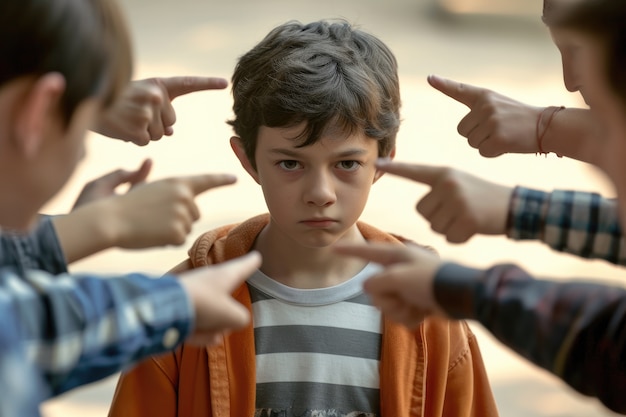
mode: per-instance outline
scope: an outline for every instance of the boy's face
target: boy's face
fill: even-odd
[[[362,133],[354,134],[349,137],[326,135],[313,145],[297,148],[299,141],[294,139],[302,130],[303,126],[288,128],[270,128],[262,126],[259,131],[256,152],[257,171],[248,171],[262,187],[273,225],[287,237],[305,247],[325,247],[341,239],[356,223],[363,211],[372,185],[382,175],[375,169],[375,162],[378,157],[378,144],[376,140],[367,137]]]

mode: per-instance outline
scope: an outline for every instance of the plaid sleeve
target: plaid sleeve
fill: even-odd
[[[439,304],[453,317],[478,321],[501,342],[535,364],[553,373],[582,394],[596,397],[612,410],[621,413],[626,413],[626,397],[622,394],[626,383],[626,336],[626,288],[579,281],[562,282],[534,279],[524,270],[514,265],[498,265],[486,270],[473,269],[454,264],[444,264],[435,277],[435,295]]]
[[[582,257],[603,259],[615,264],[626,265],[626,242],[620,228],[616,200],[605,198],[596,193],[556,190],[550,193],[516,186],[511,200],[507,225],[507,236],[515,240],[535,239],[543,242],[553,249]]]
[[[54,275],[67,273],[67,263],[50,216],[41,215],[36,228],[31,232],[27,234],[5,231],[0,234],[0,267],[15,267],[22,271],[30,269],[44,270]]]
[[[138,274],[104,277],[66,275],[54,276],[41,271],[28,271],[18,275],[15,269],[0,269],[0,304],[5,312],[2,320],[15,326],[14,340],[6,340],[4,346],[0,346],[0,362],[5,353],[15,356],[23,353],[26,362],[34,365],[50,395],[54,396],[81,385],[104,378],[147,356],[171,350],[191,332],[193,315],[189,299],[175,277],[153,278]],[[0,398],[1,404],[9,398]],[[21,348],[16,354],[15,346]],[[0,388],[0,396],[5,394]]]

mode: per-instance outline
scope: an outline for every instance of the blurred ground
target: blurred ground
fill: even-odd
[[[475,1],[447,0],[436,4],[431,0],[288,0],[232,0],[225,2],[197,0],[124,0],[136,43],[138,68],[135,77],[183,75],[214,75],[229,78],[237,58],[277,24],[293,19],[307,21],[340,16],[379,36],[395,51],[400,65],[403,100],[403,124],[399,134],[397,159],[455,166],[509,185],[518,184],[549,190],[553,188],[593,189],[612,194],[601,176],[586,165],[554,157],[508,156],[485,160],[456,133],[456,125],[466,113],[466,108],[428,87],[424,77],[432,73],[473,84],[485,86],[534,105],[581,105],[577,96],[567,93],[562,86],[559,56],[539,18],[542,6],[540,0]],[[186,249],[199,233],[220,224],[238,221],[266,210],[257,184],[247,178],[227,145],[232,130],[224,123],[230,116],[231,97],[227,90],[192,94],[175,100],[178,118],[174,136],[143,148],[94,136],[89,139],[89,156],[61,195],[46,208],[51,213],[68,211],[84,182],[116,168],[135,168],[148,156],[156,162],[150,179],[207,172],[231,172],[240,175],[237,185],[205,193],[198,200],[204,214],[184,246],[135,252],[111,250],[73,265],[73,271],[124,272],[134,270],[160,274],[186,257]],[[621,278],[622,271],[602,262],[586,262],[567,255],[557,254],[539,244],[512,242],[503,238],[475,237],[467,245],[449,245],[415,214],[413,206],[427,188],[385,175],[373,189],[364,219],[383,229],[399,233],[436,248],[442,256],[480,267],[497,262],[517,262],[535,274],[554,277],[594,277],[607,280]],[[502,417],[610,416],[596,401],[580,397],[553,377],[519,359],[497,343],[475,324]],[[115,385],[115,376],[49,402],[42,407],[46,417],[105,416]]]

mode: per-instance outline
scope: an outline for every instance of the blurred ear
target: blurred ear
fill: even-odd
[[[377,170],[374,177],[373,183],[374,183],[383,176],[384,172],[379,170]],[[394,146],[390,153],[386,158],[392,160],[395,158],[396,152],[396,147]]]
[[[48,73],[35,80],[34,84],[27,91],[23,97],[23,100],[16,113],[16,120],[15,129],[17,146],[27,159],[36,155],[48,135],[49,128],[55,127],[49,123],[51,120],[61,124],[59,105],[60,99],[65,90],[65,79],[60,73]]]
[[[252,165],[249,159],[246,154],[241,138],[234,136],[230,138],[230,144],[232,149],[239,160],[242,166],[255,181],[260,184],[257,171]]]

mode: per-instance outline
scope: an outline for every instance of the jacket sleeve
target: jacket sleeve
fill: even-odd
[[[517,186],[514,190],[510,203],[507,224],[507,237],[516,240],[540,240],[554,250],[571,254],[585,258],[602,259],[615,264],[626,265],[626,240],[620,226],[616,200],[603,197],[596,193],[560,190],[556,190],[549,193]]]
[[[623,388],[626,384],[626,365],[623,359],[626,355],[626,288],[591,282],[571,281],[564,282],[534,279],[525,271],[514,265],[498,265],[484,271],[464,267],[454,264],[446,264],[439,270],[435,279],[435,295],[438,302],[453,317],[477,320],[500,341],[530,361],[556,375],[582,394],[596,397],[614,412],[626,413],[626,398],[623,394]]]
[[[176,364],[175,353],[167,353],[161,356],[147,359],[122,374],[117,384],[109,412],[108,417],[133,417],[156,416],[165,417],[177,415],[177,388],[178,372]]]

